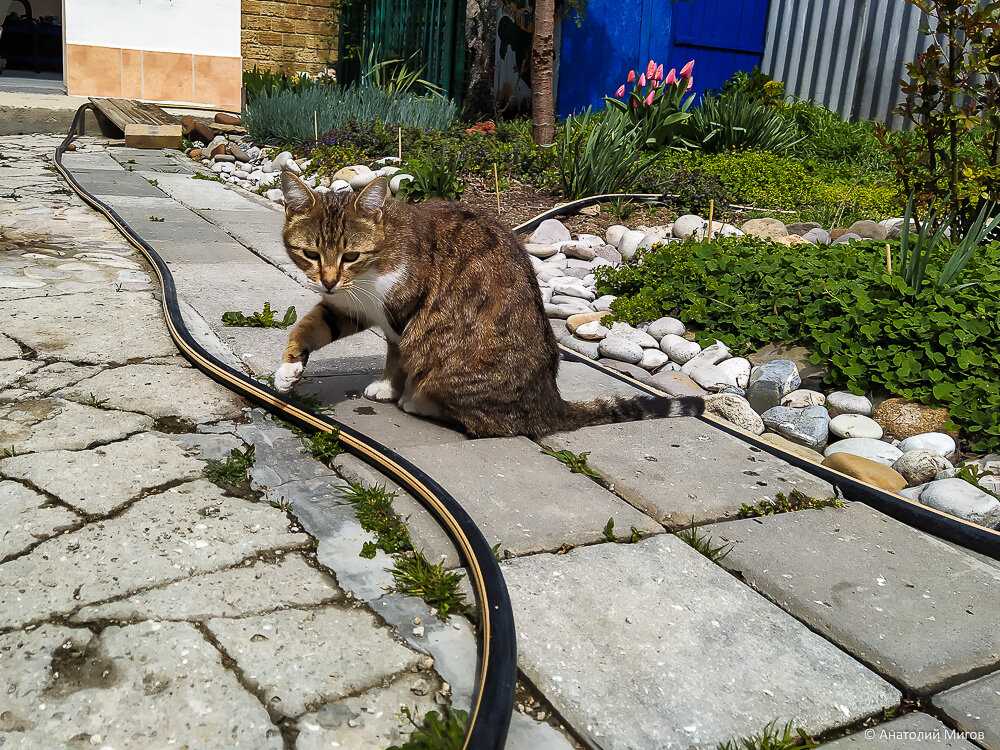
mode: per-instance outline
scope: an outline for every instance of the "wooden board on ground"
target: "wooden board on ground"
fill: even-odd
[[[178,120],[156,105],[131,100],[98,98],[89,99],[96,109],[115,125],[124,135],[126,146],[138,148],[180,148],[182,144],[182,129]]]

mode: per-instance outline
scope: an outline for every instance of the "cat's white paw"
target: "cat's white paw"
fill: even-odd
[[[406,401],[401,400],[399,405],[402,410],[409,414],[434,418],[441,418],[442,411],[438,403],[420,395],[409,397]]]
[[[388,379],[373,382],[366,387],[364,391],[364,398],[378,402],[392,402],[397,400],[400,395],[400,390],[392,387],[392,382]]]
[[[301,377],[304,367],[302,363],[283,363],[275,373],[273,378],[275,388],[281,392],[287,392]]]

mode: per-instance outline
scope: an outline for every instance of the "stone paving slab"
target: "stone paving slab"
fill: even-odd
[[[853,734],[821,745],[821,750],[911,750],[915,748],[942,748],[946,750],[976,750],[976,746],[964,739],[956,736],[956,732],[943,724],[938,720],[924,713],[911,713],[902,717],[866,730],[859,730]]]
[[[62,529],[70,528],[80,523],[80,519],[68,509],[50,504],[48,498],[16,482],[10,481],[0,481],[0,506],[3,510],[4,523],[0,528],[0,560],[22,552],[33,544],[52,536]]]
[[[81,186],[86,190],[102,200],[106,198],[113,199],[119,196],[163,197],[164,193],[135,172],[128,172],[121,169],[90,169],[73,172]]]
[[[97,635],[85,630],[45,624],[33,631],[17,631],[0,635],[0,746],[20,748],[116,748],[183,747],[192,750],[213,750],[220,747],[241,747],[280,750],[284,747],[279,730],[271,723],[263,706],[241,686],[234,675],[222,665],[219,653],[188,623],[143,623],[122,628],[110,626]]]
[[[538,445],[525,438],[499,438],[435,445],[410,446],[399,451],[449,490],[477,524],[491,545],[500,543],[500,553],[518,555],[560,548],[564,544],[583,544],[603,540],[602,532],[609,518],[614,518],[616,530],[627,532],[632,525],[644,533],[661,532],[662,527],[581,474],[574,474],[554,459],[541,454]],[[435,551],[432,560],[448,554],[449,550]]]
[[[78,450],[124,438],[152,426],[154,420],[144,415],[96,408],[57,398],[46,398],[18,403],[0,403],[0,446],[13,449],[18,454],[61,449]]]
[[[305,369],[305,378],[314,378],[326,376],[363,373],[374,379],[380,376],[384,369],[387,347],[384,339],[373,330],[369,330],[338,340],[312,354]],[[220,337],[228,343],[252,372],[261,375],[272,375],[282,362],[282,357],[288,341],[289,332],[278,329],[244,328],[227,328],[220,332]],[[311,305],[305,308],[306,313],[312,309]]]
[[[47,395],[92,376],[101,371],[104,366],[79,366],[67,363],[54,362],[41,368],[21,379],[20,385],[40,395]]]
[[[919,694],[926,694],[992,669],[1000,662],[1000,571],[932,537],[881,514],[858,502],[843,509],[809,510],[716,525],[707,529],[717,542],[733,541],[733,550],[720,563],[727,569],[743,576],[746,582],[883,675]]]
[[[244,402],[231,391],[201,375],[196,376],[192,368],[176,365],[136,364],[105,370],[58,393],[67,398],[86,401],[92,393],[99,400],[106,400],[105,407],[147,414],[157,418],[174,416],[195,424],[237,417],[242,413]]]
[[[326,606],[308,611],[292,609],[260,616],[236,619],[216,618],[208,621],[208,628],[227,654],[235,660],[247,681],[262,693],[268,707],[286,716],[298,716],[332,698],[340,698],[375,687],[395,674],[419,666],[420,655],[393,640],[368,611],[338,606]]]
[[[977,744],[989,750],[1000,750],[1000,673],[995,672],[977,680],[958,686],[937,695],[933,698],[933,705],[947,716],[959,730],[970,733]]]
[[[194,575],[225,569],[263,552],[301,547],[310,543],[306,535],[287,532],[288,520],[279,509],[223,496],[219,488],[201,479],[140,500],[117,516],[43,542],[26,555],[0,566],[0,627],[17,627],[58,614],[68,614],[85,605],[107,601]]]
[[[95,291],[86,295],[63,295],[6,302],[0,310],[0,331],[36,351],[39,357],[91,364],[108,363],[122,364],[140,359],[177,354],[163,323],[161,305],[150,295],[109,291]]]
[[[329,573],[310,566],[300,554],[289,554],[273,562],[256,561],[249,565],[192,577],[110,603],[82,608],[71,620],[75,622],[98,620],[186,620],[216,617],[236,617],[292,607],[324,604],[343,600],[343,593]]]
[[[860,720],[899,703],[899,691],[671,535],[660,535],[632,544],[600,544],[557,555],[542,554],[521,558],[503,566],[513,604],[518,635],[518,658],[521,669],[577,731],[605,748],[715,748],[719,742],[761,731],[768,722],[792,720],[813,735]]]
[[[5,389],[14,383],[22,379],[27,375],[41,368],[44,364],[43,362],[24,360],[8,360],[6,361],[0,361],[0,389]]]
[[[568,449],[575,453],[588,452],[587,463],[627,501],[665,525],[678,527],[733,517],[743,503],[754,505],[781,492],[788,493],[796,489],[810,496],[829,497],[834,494],[831,485],[697,419],[675,418],[597,426],[541,438],[542,444],[557,450]]]
[[[457,442],[466,441],[464,434],[438,421],[407,414],[394,403],[373,402],[363,397],[364,388],[379,377],[366,374],[328,377],[309,376],[297,388],[300,392],[318,396],[334,418],[353,428],[394,449],[408,446]]]
[[[174,442],[155,433],[141,433],[123,441],[84,451],[52,451],[12,457],[0,461],[0,474],[27,481],[65,502],[89,514],[107,514],[141,492],[176,481],[201,477],[204,464],[190,457]]]
[[[295,750],[328,750],[333,747],[342,750],[367,750],[403,745],[412,732],[410,721],[400,715],[401,707],[409,709],[413,721],[421,725],[427,711],[442,712],[435,700],[435,694],[440,688],[441,682],[426,673],[408,673],[400,676],[388,686],[328,704],[318,711],[304,715],[298,721],[299,735],[296,740]]]
[[[190,209],[196,210],[209,208],[213,211],[249,211],[254,209],[261,211],[267,207],[215,180],[201,180],[185,174],[165,174],[157,176],[158,186],[163,192]]]
[[[13,340],[4,335],[0,334],[0,360],[18,359],[22,357],[22,352],[20,346]]]
[[[571,401],[589,400],[596,398],[611,398],[619,396],[630,397],[642,394],[632,386],[605,373],[578,362],[564,361],[560,363],[557,378],[557,384],[560,394],[564,400]]]

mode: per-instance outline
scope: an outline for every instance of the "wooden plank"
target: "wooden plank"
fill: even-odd
[[[182,145],[182,129],[180,124],[158,125],[132,123],[125,126],[125,146],[137,148],[169,148],[180,149]]]
[[[111,99],[90,97],[90,102],[99,110],[121,130],[124,131],[125,127],[131,120]]]

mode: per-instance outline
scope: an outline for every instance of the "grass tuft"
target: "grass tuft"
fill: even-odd
[[[443,707],[440,717],[436,711],[430,711],[425,715],[423,725],[418,725],[413,719],[409,709],[404,706],[399,713],[416,728],[407,742],[400,746],[392,745],[387,750],[459,750],[463,747],[468,720],[467,712],[447,706]]]
[[[609,518],[607,523],[602,533],[606,540],[610,542],[626,543],[633,543],[641,539],[642,534],[635,526],[631,526],[630,530],[630,534],[628,538],[618,538],[614,532],[615,523],[613,518]]]
[[[87,401],[86,404],[93,407],[98,408],[102,407],[109,402],[110,399],[106,398],[101,399],[97,397],[91,392]]]
[[[396,592],[419,597],[432,607],[436,608],[439,619],[446,620],[449,614],[465,611],[467,605],[464,594],[459,590],[459,585],[463,577],[463,573],[444,571],[444,560],[432,566],[420,552],[396,557],[392,568],[387,569],[394,576]]]
[[[693,525],[693,518],[692,524],[689,528],[678,531],[673,534],[713,562],[718,563],[728,555],[734,547],[732,543],[721,544],[715,547],[712,546],[713,538],[706,534],[699,534],[697,526]]]
[[[782,492],[778,492],[774,500],[764,500],[754,506],[743,503],[736,517],[741,519],[761,517],[807,509],[820,509],[828,507],[844,508],[844,503],[832,497],[824,499],[820,499],[808,496],[794,488],[787,496]]]
[[[294,306],[288,307],[282,319],[277,320],[269,302],[264,302],[263,312],[253,312],[249,316],[237,311],[230,311],[222,314],[222,324],[227,327],[250,327],[279,328],[284,329],[296,322],[297,316]]]
[[[767,724],[761,732],[747,737],[718,744],[718,750],[791,750],[795,748],[809,749],[817,747],[818,743],[812,740],[804,730],[797,727],[793,729],[793,722],[789,721],[783,728],[779,728],[776,720]]]
[[[253,443],[244,451],[234,447],[224,462],[216,459],[209,459],[203,471],[204,475],[208,480],[221,487],[236,485],[249,480],[249,471],[255,462],[255,447]]]

